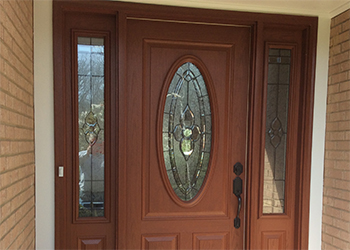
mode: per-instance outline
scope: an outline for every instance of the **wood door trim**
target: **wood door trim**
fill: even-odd
[[[247,200],[245,205],[247,209],[246,216],[246,248],[249,249],[251,245],[250,239],[252,235],[251,229],[254,225],[255,212],[252,199],[248,194],[255,190],[257,183],[253,176],[253,166],[260,166],[260,161],[254,157],[255,153],[260,151],[261,139],[255,136],[259,130],[261,114],[259,104],[262,100],[259,96],[263,74],[264,29],[283,26],[287,29],[298,29],[303,35],[304,41],[303,50],[302,83],[300,106],[301,119],[298,125],[302,134],[298,144],[298,154],[300,186],[296,198],[300,206],[296,213],[298,218],[295,240],[299,249],[308,249],[309,211],[311,163],[313,107],[316,55],[317,25],[317,18],[313,17],[252,13],[217,10],[198,9],[182,7],[174,7],[116,2],[82,1],[67,1],[53,0],[54,52],[54,88],[55,102],[54,107],[55,113],[64,113],[68,105],[65,101],[65,88],[60,83],[64,82],[66,78],[63,45],[63,33],[65,14],[75,12],[97,13],[117,16],[118,50],[115,56],[119,59],[116,68],[120,91],[118,95],[120,104],[118,112],[120,118],[126,117],[125,102],[126,64],[126,39],[127,27],[126,22],[127,18],[147,18],[167,21],[180,20],[177,22],[205,23],[217,25],[237,25],[250,26],[252,34],[251,55],[251,70],[250,105],[248,129],[247,172]],[[67,215],[63,209],[59,209],[60,204],[65,204],[65,195],[59,197],[57,190],[66,193],[66,179],[58,178],[58,166],[65,165],[67,160],[64,156],[67,142],[61,136],[57,128],[66,125],[66,118],[58,119],[55,115],[55,202],[56,206],[55,213],[55,245],[56,249],[66,246],[64,229]],[[124,132],[127,128],[124,119],[119,119],[119,153],[122,157],[117,160],[120,167],[118,171],[119,187],[126,185],[126,167],[124,146],[127,140]],[[117,234],[117,238],[126,237],[126,222],[125,217],[117,215],[126,213],[126,206],[118,205],[119,209],[115,214],[119,219]],[[123,190],[119,188],[118,195],[119,201],[123,201],[125,194]],[[126,246],[118,245],[122,249]]]
[[[313,17],[297,15],[267,14],[262,13],[235,11],[224,10],[204,9],[187,7],[169,6],[150,4],[103,1],[75,0],[53,0],[54,4],[64,12],[78,12],[95,13],[113,15],[117,13],[122,13],[127,18],[136,18],[157,19],[171,21],[184,21],[213,24],[255,26],[259,22],[263,23],[270,26],[277,25],[284,25],[299,27],[317,26],[317,17]]]
[[[118,162],[119,166],[118,173],[118,199],[116,199],[116,207],[118,207],[118,213],[115,214],[118,219],[116,237],[117,241],[116,248],[119,247],[121,249],[126,249],[126,241],[120,241],[117,239],[123,239],[127,237],[127,223],[126,216],[122,216],[127,214],[127,203],[126,198],[127,196],[125,188],[121,188],[127,186],[127,179],[126,172],[127,166],[126,159],[127,151],[125,146],[127,143],[127,138],[126,134],[127,126],[126,121],[127,109],[126,111],[127,103],[126,95],[127,91],[127,84],[126,86],[127,79],[126,75],[127,69],[126,64],[127,53],[126,55],[127,47],[127,27],[126,16],[124,12],[119,12],[117,15],[117,20],[118,38],[116,39],[118,42],[117,52],[118,64],[116,71],[118,75],[117,78],[119,81],[119,94],[118,96],[120,104],[119,107],[119,116],[120,118],[118,122],[119,126],[119,157]]]
[[[110,46],[111,34],[108,32],[94,32],[96,31],[88,32],[76,29],[72,29],[71,34],[72,51],[71,55],[72,61],[72,72],[78,72],[78,53],[76,45],[78,44],[77,40],[79,36],[94,37],[103,38],[105,42],[105,72],[109,73],[111,70],[110,53],[111,55]],[[107,223],[111,222],[111,213],[110,209],[111,197],[110,187],[111,183],[111,168],[104,168],[106,177],[104,181],[105,187],[105,210],[105,217],[97,217],[93,218],[85,217],[79,217],[79,208],[76,203],[73,206],[73,223],[90,223],[94,222],[101,223]],[[104,147],[107,148],[111,148],[111,139],[114,135],[114,131],[112,131],[110,124],[111,124],[110,120],[116,117],[111,115],[112,111],[108,109],[105,109],[105,126],[104,130],[112,137],[105,138]],[[76,84],[72,89],[73,110],[72,115],[74,117],[78,117],[78,85]],[[105,100],[106,106],[110,105],[112,99],[116,95],[110,95],[112,87],[111,84],[105,84],[105,93],[106,91]],[[79,152],[78,147],[78,143],[76,143],[74,148],[73,161],[77,167],[79,164],[79,158],[77,156]],[[104,161],[106,166],[110,166],[113,161],[111,152],[106,152]],[[79,191],[76,184],[73,188],[73,200],[79,200]],[[77,124],[73,124],[73,138],[78,138],[78,129]],[[104,74],[105,83],[110,83],[112,77],[108,74]],[[79,169],[75,169],[73,173],[73,179],[76,180],[79,175]],[[72,82],[74,84],[78,82],[78,75],[73,73]]]
[[[208,22],[192,21],[179,20],[171,19],[161,19],[156,17],[154,18],[138,17],[132,16],[128,16],[127,20],[132,20],[149,21],[167,23],[174,23],[191,24],[208,25],[213,26],[217,26],[236,27],[251,27],[251,25],[245,24],[237,25],[239,24],[221,23]]]
[[[54,65],[54,79],[55,83],[54,87],[55,135],[55,231],[55,249],[63,249],[67,248],[67,237],[75,232],[67,230],[68,224],[80,225],[86,223],[86,219],[80,219],[77,224],[76,215],[72,210],[78,206],[67,206],[73,199],[68,199],[67,193],[71,193],[71,196],[77,198],[77,194],[73,192],[72,176],[76,175],[75,171],[68,167],[76,166],[76,156],[72,156],[76,150],[72,135],[76,135],[77,126],[73,117],[76,112],[77,106],[77,98],[72,96],[77,93],[76,89],[71,86],[70,82],[76,82],[76,76],[71,72],[76,72],[77,65],[72,60],[76,59],[75,51],[76,41],[74,32],[83,31],[80,34],[101,36],[100,28],[96,28],[96,24],[87,31],[86,26],[85,29],[75,28],[67,29],[66,24],[67,13],[54,9],[54,16],[60,18],[54,21],[55,32],[54,37],[55,42],[54,55],[55,60]],[[110,82],[115,82],[115,74],[116,70],[111,70],[115,65],[115,58],[116,52],[115,48],[109,45],[115,43],[114,38],[115,29],[110,27],[115,24],[111,21],[114,17],[108,18],[110,33],[102,33],[110,38],[105,44],[107,57],[111,57],[105,59],[105,74],[106,84],[105,101],[109,107],[106,111],[107,118],[105,128],[109,132],[110,136],[105,143],[118,152],[118,147],[115,143],[118,133],[118,128],[111,128],[109,123],[118,120],[118,112],[115,107],[108,104],[115,103],[115,97],[118,92],[117,84],[111,85]],[[105,188],[105,198],[110,200],[105,203],[110,207],[105,210],[106,218],[90,218],[90,223],[97,223],[107,225],[108,222],[115,223],[116,216],[112,211],[117,213],[114,202],[109,198],[117,197],[113,189],[107,190],[115,178],[115,168],[111,168],[105,172],[106,181]],[[108,167],[115,161],[116,157],[114,153],[110,152],[106,154],[105,161]],[[64,177],[58,177],[58,166],[64,166]],[[102,244],[113,241],[113,237],[106,237],[106,241],[102,240]],[[101,19],[96,18],[100,23]]]
[[[66,219],[67,215],[63,205],[59,204],[65,204],[67,191],[66,178],[58,178],[58,166],[65,166],[65,147],[61,147],[61,145],[65,145],[64,137],[60,136],[60,132],[57,127],[65,128],[66,118],[64,115],[64,119],[59,119],[55,114],[54,119],[54,139],[55,161],[54,177],[55,179],[55,249],[59,249],[67,245],[66,241],[67,241],[65,233],[61,228],[66,228]],[[61,55],[64,53],[63,48],[63,40],[60,39],[63,37],[63,22],[58,20],[64,20],[64,12],[58,7],[53,7],[53,14],[54,18],[53,23],[53,41],[60,41],[60,43],[54,43],[53,56],[55,58],[54,65],[54,112],[64,114],[65,106],[65,94],[64,84],[57,84],[64,82],[65,76],[65,65],[63,57]],[[58,195],[57,189],[61,191],[64,195]],[[64,176],[66,176],[66,168],[64,168]]]
[[[303,35],[306,42],[306,48],[302,51],[308,54],[303,61],[304,65],[301,66],[303,79],[303,89],[300,91],[305,94],[301,97],[303,105],[301,109],[302,115],[302,119],[299,125],[302,129],[302,134],[300,144],[300,161],[303,167],[300,168],[299,177],[301,179],[298,197],[300,204],[298,212],[299,224],[301,225],[298,229],[297,237],[298,247],[301,249],[308,249],[309,225],[310,188],[311,174],[311,158],[312,144],[313,122],[314,99],[315,85],[316,54],[317,50],[316,46],[317,42],[317,22],[313,26],[309,26],[303,30]],[[307,190],[307,192],[302,192],[302,190]]]
[[[300,88],[299,92],[300,98],[298,111],[300,115],[300,119],[297,124],[299,135],[298,133],[297,150],[297,157],[296,161],[299,167],[295,177],[300,180],[300,186],[297,190],[295,207],[299,207],[296,211],[295,217],[299,219],[295,223],[296,227],[294,240],[296,249],[308,249],[309,212],[311,159],[312,123],[315,68],[316,49],[317,23],[314,22],[308,26],[306,25],[300,27],[298,31],[302,34],[303,40],[301,57],[300,74]],[[265,42],[280,43],[283,38],[272,41],[264,37],[265,29],[277,28],[275,27],[289,29],[283,24],[279,27],[275,24],[267,24],[262,22],[258,22],[256,28],[256,47],[255,68],[255,79],[253,76],[253,82],[251,98],[250,126],[249,133],[250,137],[249,141],[248,158],[251,161],[249,169],[253,171],[253,166],[263,166],[262,148],[265,142],[260,138],[261,128],[266,126],[262,122],[264,114],[263,108],[264,98],[258,94],[263,92],[263,87],[260,79],[264,79],[264,60]],[[248,226],[246,243],[247,249],[254,248],[262,246],[255,246],[250,239],[253,234],[252,229],[258,227],[256,222],[259,217],[259,203],[252,199],[249,199],[248,204],[249,209],[247,219]],[[249,173],[248,180],[250,184],[248,187],[249,193],[259,190],[259,176]],[[275,217],[279,217],[284,215],[271,215]],[[261,157],[253,157],[259,153]]]
[[[285,219],[294,217],[294,210],[288,204],[295,204],[295,196],[292,191],[296,177],[296,173],[291,172],[291,166],[297,165],[293,162],[295,161],[296,149],[292,146],[296,144],[297,138],[293,137],[293,133],[297,132],[298,128],[292,118],[298,114],[298,106],[299,104],[298,99],[289,98],[288,107],[288,123],[286,148],[285,183],[284,213],[274,214],[263,214],[263,188],[262,188],[264,181],[264,154],[265,148],[262,144],[260,154],[261,156],[262,168],[260,168],[260,179],[259,177],[260,186],[259,193],[260,191],[258,209],[259,219]],[[268,89],[268,65],[267,61],[269,49],[274,48],[291,50],[291,58],[292,62],[290,66],[290,86],[289,91],[291,96],[296,96],[298,84],[293,84],[294,82],[298,83],[299,73],[298,68],[293,61],[299,61],[298,48],[298,43],[280,43],[265,41],[264,44],[264,85],[262,107],[262,114],[264,114],[261,121],[261,130],[262,142],[265,142],[266,138],[266,118],[267,108],[265,104],[268,102],[268,97],[267,93]]]

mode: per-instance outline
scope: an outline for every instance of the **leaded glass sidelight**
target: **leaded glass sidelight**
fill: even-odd
[[[78,52],[78,113],[79,135],[79,217],[97,217],[104,216],[104,164],[105,160],[104,155],[104,65],[104,39],[100,38],[78,37],[77,54]]]
[[[269,49],[268,78],[266,116],[265,151],[264,178],[263,205],[263,213],[284,213],[285,191],[286,155],[287,135],[288,113],[289,90],[291,63],[291,50],[287,49]]]
[[[211,147],[211,113],[210,102],[205,81],[201,72],[192,62],[187,62],[180,66],[173,77],[168,90],[166,100],[163,119],[163,149],[166,171],[171,185],[174,191],[179,198],[184,201],[190,201],[197,195],[203,184],[207,173],[209,163]]]

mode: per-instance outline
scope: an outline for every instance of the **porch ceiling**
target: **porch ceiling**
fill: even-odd
[[[288,13],[293,14],[322,16],[333,17],[350,8],[350,0],[176,0],[178,1],[170,0],[120,0],[126,2],[132,2],[145,3],[169,5],[193,7],[216,9],[220,9],[244,11],[250,11],[255,12],[255,11],[271,13]]]

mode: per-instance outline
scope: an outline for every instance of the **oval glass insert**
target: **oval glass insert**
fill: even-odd
[[[210,102],[205,82],[201,72],[192,62],[187,62],[180,66],[173,77],[167,93],[163,119],[163,149],[166,171],[172,188],[178,197],[184,201],[190,201],[197,195],[203,184],[206,176],[209,163],[211,147],[211,113]]]

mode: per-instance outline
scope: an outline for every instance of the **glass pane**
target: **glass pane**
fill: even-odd
[[[175,74],[169,87],[166,99],[163,121],[163,148],[165,164],[171,186],[178,197],[184,201],[188,201],[194,198],[201,188],[206,176],[208,167],[211,148],[211,113],[210,102],[204,80],[200,71],[194,64],[187,62],[180,67]]]
[[[288,108],[290,74],[291,50],[283,49],[269,49],[268,79],[267,100],[266,119],[265,151],[264,174],[263,210],[263,213],[284,213],[285,191],[286,144],[287,140]]]
[[[77,46],[78,56],[78,109],[79,115],[78,119],[79,127],[79,217],[95,217],[104,216],[104,38],[98,38],[79,37]]]

